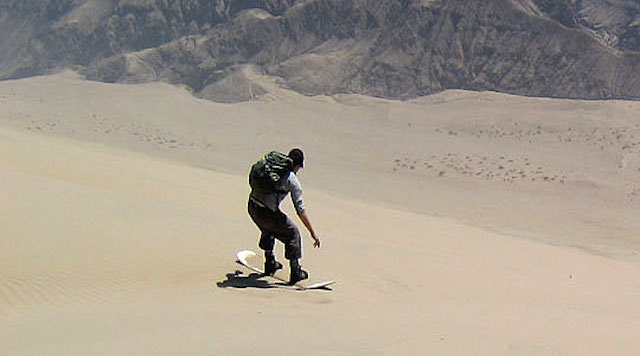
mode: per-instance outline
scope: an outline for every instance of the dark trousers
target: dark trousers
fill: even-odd
[[[276,239],[282,242],[285,247],[285,258],[289,260],[298,259],[302,257],[300,232],[294,224],[284,213],[279,210],[275,212],[265,207],[259,205],[250,199],[248,203],[248,213],[261,232],[259,247],[266,251],[273,251]]]

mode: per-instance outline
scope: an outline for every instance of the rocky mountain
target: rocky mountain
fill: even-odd
[[[111,82],[139,82],[160,80],[187,86],[197,95],[216,101],[242,101],[258,97],[267,91],[247,73],[247,68],[276,77],[282,85],[306,94],[356,93],[384,97],[405,99],[449,89],[489,90],[524,95],[575,98],[640,98],[640,2],[633,0],[177,0],[46,0],[38,1],[0,0],[0,80],[41,74],[64,67],[74,68],[90,79]]]

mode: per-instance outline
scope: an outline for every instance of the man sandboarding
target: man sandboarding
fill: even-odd
[[[264,158],[253,165],[249,177],[249,181],[251,188],[248,204],[248,213],[261,232],[259,246],[264,252],[265,258],[264,273],[268,275],[274,275],[276,271],[283,268],[282,264],[276,260],[274,252],[275,239],[281,241],[285,248],[285,258],[290,262],[290,278],[288,282],[292,285],[309,277],[308,273],[301,268],[299,260],[302,256],[300,232],[294,223],[279,208],[280,203],[290,194],[297,214],[309,232],[314,241],[313,245],[316,249],[320,247],[320,240],[314,230],[305,210],[302,194],[302,189],[296,174],[304,167],[304,153],[299,148],[294,148],[286,155],[274,151],[267,154]]]

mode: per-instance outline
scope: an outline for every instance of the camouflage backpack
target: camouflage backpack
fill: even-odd
[[[285,179],[292,170],[293,164],[293,159],[282,153],[273,151],[268,153],[259,161],[252,165],[249,177],[249,183],[252,189],[258,192],[265,193],[271,193],[276,192],[282,189],[282,180]]]

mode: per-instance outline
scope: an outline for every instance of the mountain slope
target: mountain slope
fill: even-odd
[[[60,67],[74,67],[90,79],[112,82],[135,82],[160,80],[188,86],[199,96],[218,101],[240,101],[257,97],[265,91],[242,74],[242,68],[249,63],[268,74],[282,78],[284,85],[306,94],[356,93],[384,97],[405,99],[449,89],[490,90],[525,95],[577,98],[640,98],[640,5],[630,0],[549,1],[545,0],[330,0],[181,1],[139,0],[49,0],[27,5],[15,0],[2,0],[0,4],[0,77],[5,79],[38,74]]]

